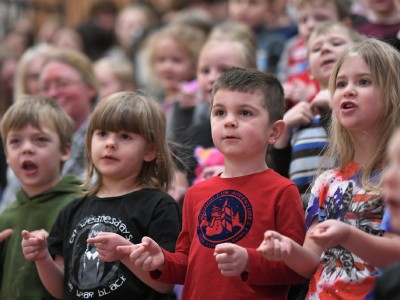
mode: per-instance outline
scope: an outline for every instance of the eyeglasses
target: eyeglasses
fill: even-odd
[[[41,90],[42,92],[46,92],[50,91],[52,87],[53,87],[58,90],[61,90],[66,89],[73,85],[80,84],[83,82],[78,80],[59,79],[57,80],[46,82],[41,86]]]

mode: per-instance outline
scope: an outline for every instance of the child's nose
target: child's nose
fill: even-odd
[[[114,137],[112,136],[111,136],[107,139],[106,144],[106,148],[109,149],[115,149],[116,147],[116,142]]]
[[[34,148],[32,143],[29,141],[24,141],[22,145],[22,149],[23,153],[32,153],[34,152]]]
[[[353,97],[356,93],[356,91],[353,85],[354,84],[349,83],[346,87],[344,91],[344,96],[347,97]]]
[[[225,121],[224,127],[226,128],[233,127],[237,127],[237,121],[233,116],[229,116],[229,114]]]

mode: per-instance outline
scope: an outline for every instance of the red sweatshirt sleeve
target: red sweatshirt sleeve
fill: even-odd
[[[276,231],[292,239],[302,245],[305,237],[305,227],[304,212],[299,193],[295,185],[291,185],[281,191],[274,206],[275,212],[275,217]],[[247,248],[248,254],[248,274],[242,274],[242,279],[246,281],[249,285],[282,285],[302,283],[305,279],[286,266],[283,262],[269,261],[257,253],[255,248]]]

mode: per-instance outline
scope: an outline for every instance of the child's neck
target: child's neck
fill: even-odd
[[[221,177],[226,178],[230,178],[249,175],[252,174],[264,171],[265,170],[269,168],[265,162],[265,161],[256,162],[242,161],[236,161],[230,160],[225,157],[225,161],[224,170],[222,174],[221,173]]]
[[[124,182],[120,181],[116,182],[112,182],[104,181],[103,179],[103,184],[101,188],[99,190],[97,194],[97,196],[101,198],[110,197],[115,197],[125,195],[138,190],[142,189],[142,187],[131,182]]]
[[[354,156],[353,161],[362,166],[366,164],[370,161],[371,155],[376,147],[376,142],[377,140],[374,135],[368,134],[363,134],[361,133],[356,135],[353,133],[354,152]]]
[[[167,92],[166,97],[165,96],[163,103],[166,104],[170,104],[175,103],[178,99],[177,100],[178,96],[178,91],[171,91],[173,90]]]

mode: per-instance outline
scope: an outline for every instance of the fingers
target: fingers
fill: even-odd
[[[100,232],[94,237],[92,237],[87,239],[87,243],[95,244],[96,243],[107,243],[109,241],[110,237],[110,233],[104,232]]]
[[[106,237],[98,236],[90,238],[87,239],[87,243],[94,244],[104,244],[108,242],[110,240]]]
[[[135,247],[131,245],[127,245],[125,246],[117,246],[116,250],[121,254],[128,255],[130,255],[134,248]]]
[[[26,240],[30,238],[31,237],[33,237],[30,232],[29,232],[26,230],[22,230],[21,234],[24,240]]]
[[[25,240],[39,241],[43,241],[45,240],[45,236],[39,234],[35,234],[39,231],[30,232],[26,230],[22,230],[21,234],[23,238],[23,242]]]
[[[153,243],[153,245],[157,243],[149,237],[146,236],[142,238],[142,243],[141,243],[142,245],[147,247],[152,245]]]
[[[22,250],[24,255],[26,259],[33,261],[39,259],[40,255],[43,251],[44,248],[45,250],[45,239],[43,236],[39,236],[29,232],[25,230],[24,229],[21,233],[21,234],[23,238],[21,244]]]
[[[257,248],[257,252],[266,258],[270,260],[282,260],[284,252],[286,251],[286,247],[283,243],[283,236],[278,233],[274,231],[267,231],[264,235],[264,239],[260,246]]]
[[[227,243],[221,243],[223,244],[219,244],[215,247],[214,254],[222,254],[224,253],[229,255],[234,253],[234,248],[233,244]]]
[[[6,229],[0,232],[0,242],[5,240],[10,237],[13,233],[13,230],[11,229]]]

